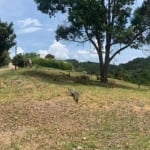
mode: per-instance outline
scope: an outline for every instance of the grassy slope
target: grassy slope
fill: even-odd
[[[86,150],[150,150],[150,88],[148,87],[142,87],[138,90],[137,85],[119,81],[112,81],[116,83],[114,89],[96,85],[100,84],[95,81],[92,82],[88,85],[83,85],[75,82],[75,72],[70,78],[58,70],[50,70],[37,68],[37,70],[24,70],[0,72],[0,145],[0,149],[5,150],[59,150],[73,150],[82,148]],[[78,105],[74,102],[67,89],[68,87],[74,87],[80,94],[79,104]]]

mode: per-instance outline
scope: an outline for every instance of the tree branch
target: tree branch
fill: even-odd
[[[137,33],[129,43],[123,47],[119,49],[109,58],[109,63],[116,55],[125,49],[131,46],[134,40],[136,40],[137,37],[138,37],[139,35],[142,34],[144,31],[141,31],[141,32]],[[117,43],[113,43],[113,44],[117,44]],[[118,44],[119,44],[119,43]]]
[[[72,39],[66,39],[69,41],[79,43],[84,43],[88,41],[90,40],[88,39],[82,41],[74,40],[73,39],[71,40]]]
[[[84,24],[85,32],[86,33],[89,40],[93,45],[97,51],[98,53],[99,51],[99,49],[95,42],[93,41],[89,34],[85,25]]]
[[[130,46],[132,43],[130,43],[125,46],[116,51],[109,59],[109,62],[119,53]]]

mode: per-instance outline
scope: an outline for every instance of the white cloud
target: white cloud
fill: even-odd
[[[34,26],[38,27],[43,25],[38,21],[40,20],[32,18],[26,18],[28,19],[20,20],[18,21],[19,25],[24,28],[25,27],[30,26]]]
[[[46,31],[53,32],[56,30],[52,28],[50,28]]]
[[[17,54],[23,54],[24,52],[24,50],[20,47],[18,47],[17,50]]]
[[[42,25],[39,21],[38,19],[30,18],[26,18],[28,19],[20,20],[18,22],[21,29],[16,33],[18,34],[31,33],[36,32],[42,29],[41,27]]]
[[[18,54],[23,54],[25,51],[21,48],[23,47],[17,47],[17,51],[15,52],[15,48],[14,50],[12,49],[11,48],[9,52],[10,58],[13,58],[15,55],[16,52]]]
[[[55,40],[52,45],[50,45],[49,49],[49,53],[54,55],[56,57],[54,58],[61,59],[63,60],[64,59],[69,59],[69,52],[67,47],[65,46],[67,45],[62,44],[59,42]]]
[[[36,32],[42,29],[39,27],[27,27],[29,28],[25,28],[18,31],[17,34],[31,33]]]
[[[98,60],[98,58],[97,53],[94,53],[89,50],[77,50],[71,51],[73,50],[68,50],[67,46],[55,40],[50,46],[48,50],[44,50],[40,49],[38,52],[38,55],[39,53],[41,58],[46,58],[44,57],[48,54],[51,54],[55,56],[56,59],[62,59],[60,60],[71,59],[75,59],[79,61],[92,61],[97,62]],[[17,54],[18,54],[22,53],[21,54],[25,53],[24,49],[22,47],[18,47],[17,50]],[[12,59],[15,55],[15,49],[11,49],[10,52],[10,56]]]
[[[71,51],[73,50],[68,50],[67,46],[57,41],[55,41],[50,45],[49,50],[39,50],[38,52],[43,59],[47,54],[51,54],[55,56],[56,59],[62,59],[60,60],[71,59],[75,59],[79,61],[92,61],[97,62],[98,60],[98,58],[97,53],[89,50],[77,50]]]
[[[50,46],[48,50],[39,50],[38,53],[39,53],[41,58],[43,58],[48,54],[50,54],[54,55],[56,59],[61,59],[62,60],[70,58],[69,57],[69,52],[67,48],[64,44],[60,43],[61,42],[54,41]]]
[[[73,58],[83,62],[84,61],[92,61],[97,62],[98,61],[98,57],[97,53],[92,53],[91,51],[87,50],[78,50],[73,52],[72,51],[71,58]]]
[[[48,50],[39,50],[38,53],[38,55],[39,53],[41,58],[46,58],[44,57],[48,54]]]

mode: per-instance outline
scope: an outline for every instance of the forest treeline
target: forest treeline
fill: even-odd
[[[21,54],[16,55],[12,60],[12,61],[15,66],[15,62],[18,67],[24,67],[28,66],[28,62],[30,58],[31,59],[33,63],[33,65],[47,67],[54,68],[71,71],[71,70],[79,72],[81,72],[85,71],[89,74],[93,74],[99,76],[99,72],[100,68],[99,67],[99,63],[87,61],[88,62],[80,62],[74,59],[64,60],[66,61],[54,59],[56,57],[50,54],[49,54],[44,58],[40,58],[40,56],[38,54],[34,53],[27,53],[23,55]],[[110,64],[109,67],[109,75],[108,73],[109,78],[112,78],[126,81],[138,84],[139,85],[150,85],[150,56],[146,58],[137,58],[124,64],[114,65]]]
[[[125,64],[115,65],[110,64],[109,67],[109,77],[111,78],[120,79],[118,80],[123,80],[139,84],[150,85],[150,57],[146,57],[148,58],[137,58]],[[72,63],[74,71],[87,71],[88,74],[94,74],[98,75],[99,73],[99,63],[91,62],[90,61],[86,62],[78,62],[77,60],[71,59],[66,61]]]

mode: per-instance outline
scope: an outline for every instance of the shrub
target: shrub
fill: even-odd
[[[55,57],[55,56],[51,54],[48,54],[44,57],[50,59],[54,59]]]
[[[19,54],[15,56],[12,60],[13,65],[17,64],[15,65],[22,68],[26,66],[27,66],[28,60],[23,56],[25,55]]]
[[[37,59],[33,59],[33,63],[40,66],[47,67],[55,68],[65,70],[72,70],[72,65],[70,63],[58,60],[50,59],[36,58]]]

